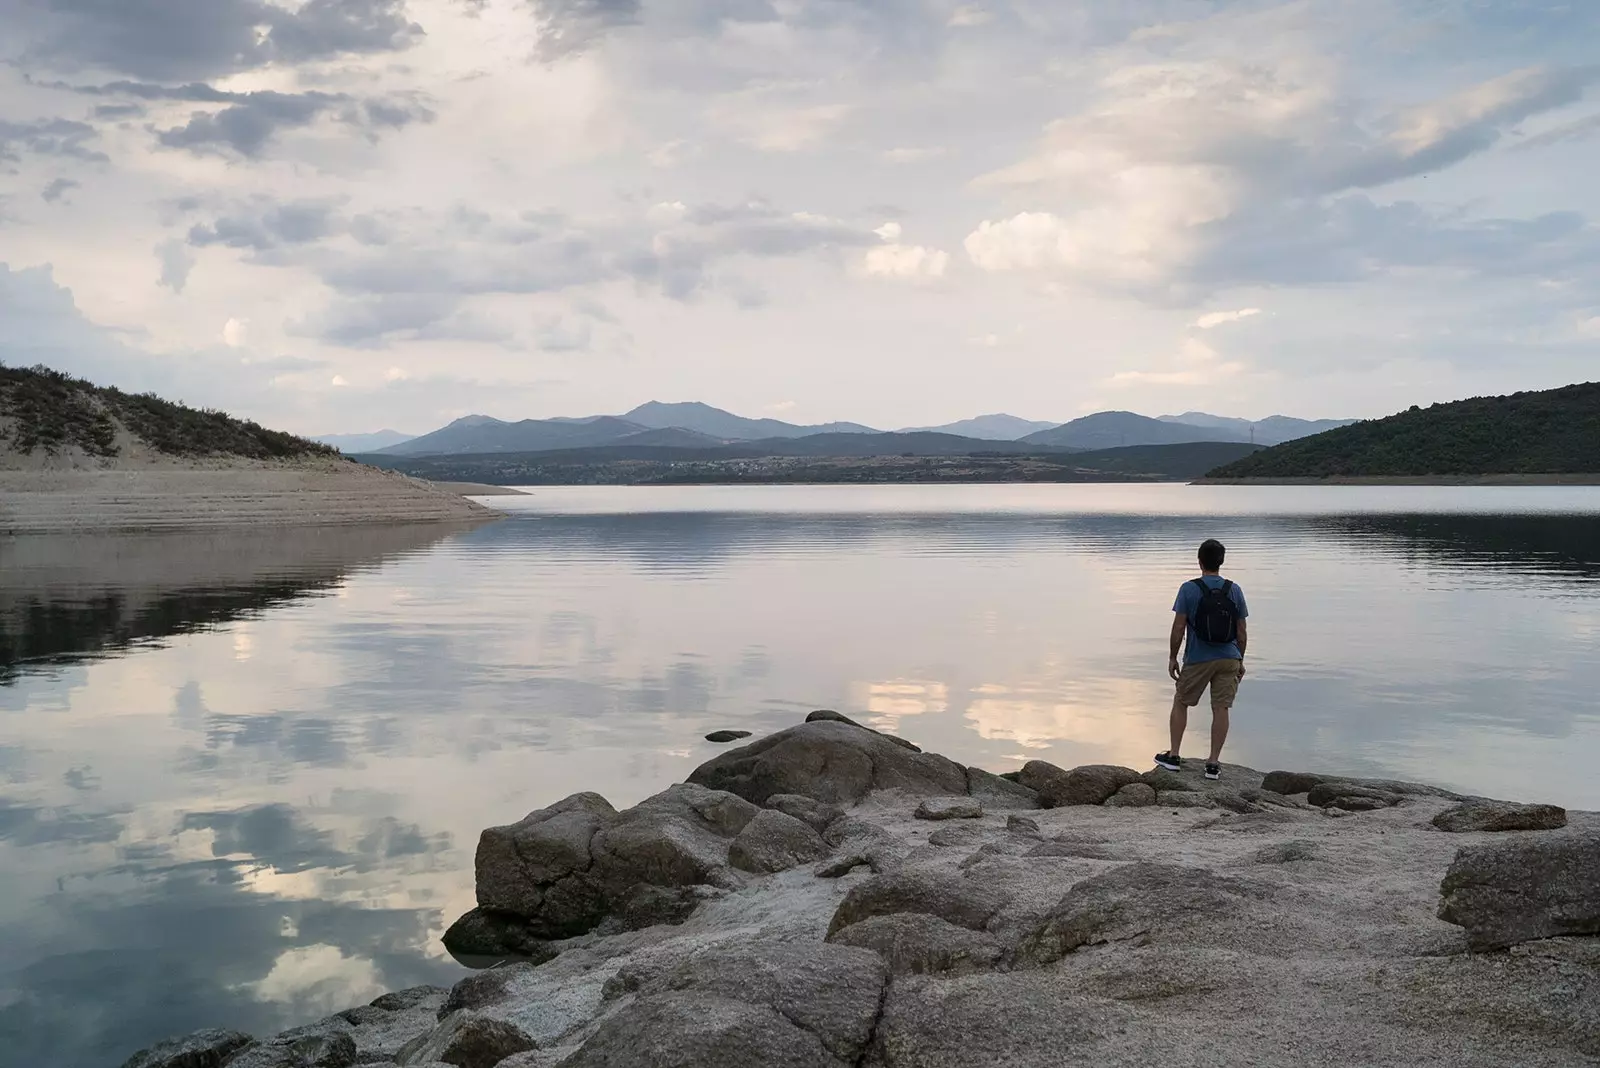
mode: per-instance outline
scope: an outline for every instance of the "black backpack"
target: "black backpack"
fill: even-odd
[[[1202,589],[1202,596],[1193,619],[1195,634],[1200,641],[1212,644],[1231,644],[1237,639],[1238,607],[1231,597],[1232,582],[1227,580],[1218,588],[1212,588],[1202,579],[1192,580]]]

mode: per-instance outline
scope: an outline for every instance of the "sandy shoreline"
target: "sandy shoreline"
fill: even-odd
[[[465,496],[475,497],[490,496],[525,496],[530,495],[527,491],[510,487],[490,484],[467,482],[436,481],[431,484]]]
[[[1323,478],[1204,478],[1193,481],[1190,485],[1267,486],[1589,486],[1600,485],[1600,474],[1559,474],[1539,475],[1504,474],[1472,476],[1338,476]]]
[[[318,460],[284,464],[244,463],[192,467],[156,466],[108,470],[78,469],[0,471],[0,535],[76,532],[186,530],[228,528],[468,522],[496,519],[500,514],[450,488],[342,460]]]

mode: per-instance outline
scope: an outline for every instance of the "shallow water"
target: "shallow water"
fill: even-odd
[[[0,541],[0,1065],[110,1066],[162,1035],[218,1024],[266,1034],[417,982],[449,983],[463,972],[437,945],[442,927],[472,904],[472,853],[478,831],[583,788],[627,805],[678,779],[717,750],[700,736],[722,726],[769,732],[818,707],[839,708],[965,762],[1005,771],[1028,759],[1144,765],[1165,740],[1165,637],[1172,598],[1204,536],[1222,537],[1252,610],[1251,674],[1242,688],[1227,759],[1252,765],[1394,775],[1500,796],[1600,809],[1600,786],[1586,767],[1600,750],[1600,488],[1263,488],[1148,486],[551,489],[491,502],[514,517],[482,528]],[[1200,750],[1209,716],[1197,712],[1190,751]]]

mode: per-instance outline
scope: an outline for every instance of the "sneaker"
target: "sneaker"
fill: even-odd
[[[1221,773],[1221,764],[1208,762],[1205,766],[1205,778],[1208,780],[1216,780],[1220,779]]]
[[[1167,752],[1156,754],[1154,760],[1157,765],[1168,770],[1175,771],[1181,771],[1182,762],[1180,757]]]

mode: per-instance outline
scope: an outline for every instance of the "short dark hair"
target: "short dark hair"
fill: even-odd
[[[1214,539],[1208,539],[1199,546],[1198,557],[1201,568],[1206,571],[1216,571],[1220,569],[1225,559],[1226,551],[1225,546],[1220,542]]]

